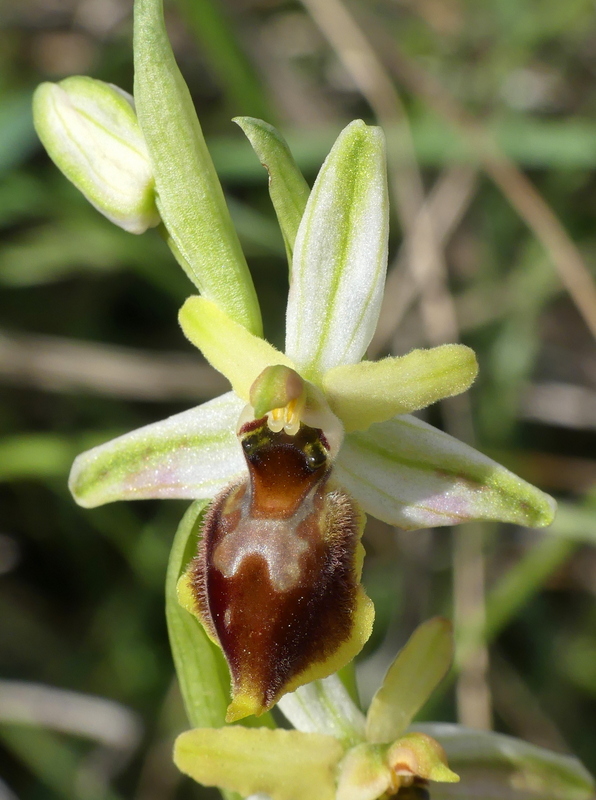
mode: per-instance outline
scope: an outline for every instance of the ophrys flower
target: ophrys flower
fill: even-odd
[[[439,743],[423,732],[407,732],[408,725],[448,670],[452,656],[451,625],[446,619],[435,618],[420,626],[392,664],[366,715],[356,706],[337,676],[311,684],[282,699],[280,708],[297,730],[248,729],[238,726],[215,729],[203,728],[182,733],[176,741],[174,759],[180,769],[202,783],[235,791],[246,797],[256,792],[273,800],[298,800],[304,797],[315,797],[319,800],[375,800],[392,796],[402,788],[429,781],[457,782],[459,777],[448,768],[445,754]]]
[[[240,726],[196,729],[182,733],[176,741],[174,756],[178,768],[201,783],[249,795],[249,800],[301,800],[306,797],[321,800],[386,800],[392,796],[421,800],[430,796],[442,800],[504,798],[522,800],[588,800],[593,797],[594,780],[577,759],[549,751],[499,733],[467,729],[457,724],[429,723],[410,725],[449,669],[453,648],[449,621],[437,617],[420,625],[392,663],[365,716],[355,704],[337,676],[312,683],[282,698],[278,707],[297,730],[248,729]]]
[[[113,500],[152,497],[212,498],[219,493],[205,524],[205,545],[181,588],[182,603],[201,618],[212,638],[222,645],[232,672],[233,700],[228,720],[267,710],[284,693],[305,682],[328,675],[350,661],[370,636],[373,608],[360,587],[362,510],[391,524],[410,529],[481,519],[501,519],[529,525],[547,525],[552,516],[552,500],[486,457],[412,416],[408,413],[468,388],[477,373],[474,352],[461,345],[447,345],[377,362],[361,361],[376,327],[387,260],[388,212],[383,133],[357,120],[342,132],[321,170],[309,198],[294,241],[288,240],[293,251],[285,355],[227,315],[215,301],[192,296],[181,309],[180,320],[186,335],[231,382],[234,391],[200,407],[125,436],[78,457],[73,469],[70,486],[81,505],[90,506]]]

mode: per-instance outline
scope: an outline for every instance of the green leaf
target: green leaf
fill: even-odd
[[[594,780],[580,762],[574,757],[562,755],[502,734],[468,729],[458,725],[440,723],[418,724],[414,728],[435,738],[445,749],[450,767],[460,775],[461,782],[456,786],[433,785],[432,796],[434,800],[486,800],[491,797],[500,800],[591,800],[594,796]]]
[[[175,61],[165,28],[161,0],[136,0],[134,33],[135,99],[139,122],[145,138],[153,166],[160,213],[172,240],[174,253],[180,255],[180,263],[200,291],[223,308],[236,321],[257,335],[263,334],[259,307],[251,277],[227,208],[221,187],[205,143],[200,125],[187,87]]]
[[[283,236],[291,273],[294,244],[299,225],[303,215],[310,192],[308,185],[297,165],[287,143],[281,134],[271,125],[261,120],[251,117],[237,117],[232,120],[239,125],[249,140],[259,159],[268,172],[269,178],[269,191]]]
[[[270,116],[264,83],[260,78],[253,62],[247,57],[238,41],[229,9],[216,0],[176,0],[176,4],[188,27],[200,44],[201,50],[207,57],[209,64],[229,99],[229,104],[235,111]]]
[[[176,590],[178,579],[191,559],[196,555],[203,514],[207,506],[206,501],[197,501],[191,505],[181,521],[172,546],[166,578],[166,615],[173,658],[187,715],[192,726],[219,726],[224,724],[226,709],[229,702],[229,673],[221,651],[212,643],[196,618],[179,605]]]
[[[486,621],[484,629],[484,637],[488,640],[493,640],[518,612],[541,587],[552,573],[569,559],[578,546],[577,541],[557,536],[558,530],[554,527],[530,548],[503,575],[490,590],[486,599]]]
[[[476,376],[478,367],[474,352],[464,345],[448,344],[426,350],[415,350],[402,357],[387,358],[376,362],[364,361],[356,364],[339,366],[327,372],[323,378],[323,386],[327,400],[335,414],[340,417],[347,432],[355,430],[366,430],[371,424],[388,420],[394,416],[409,413],[429,405],[440,399],[458,394],[468,389]]]
[[[58,477],[63,480],[67,473],[73,458],[76,454],[77,444],[67,437],[49,433],[25,433],[5,436],[0,440],[0,481],[8,481],[26,479],[33,479],[37,480]]]
[[[81,756],[75,745],[47,729],[28,725],[2,724],[0,728],[0,741],[3,749],[9,752],[14,760],[20,761],[39,786],[39,791],[42,796],[49,796],[66,800],[120,800],[119,795],[105,786],[100,790],[95,779],[97,774],[91,769],[88,780],[80,781]]]
[[[416,629],[389,669],[380,688],[373,697],[367,716],[366,725],[366,737],[369,742],[376,744],[389,743],[401,736],[450,668],[453,656],[452,624],[446,619],[438,617],[425,622]]]
[[[287,311],[286,351],[304,377],[316,383],[327,370],[340,365],[358,363],[364,354],[376,327],[383,292],[387,258],[388,234],[388,203],[384,136],[379,128],[369,127],[357,119],[342,131],[320,171],[308,201],[295,242],[292,276]]]
[[[245,796],[255,793],[264,793],[274,800],[302,800],[309,797],[319,800],[335,800],[335,770],[344,750],[334,737],[313,733],[307,734],[296,731],[257,729],[248,730],[238,725],[219,730],[200,729],[186,732],[180,735],[175,743],[174,760],[180,770],[202,784],[236,791]]]
[[[17,92],[3,93],[0,105],[0,174],[4,180],[10,180],[9,173],[25,161],[38,147],[37,137],[34,129],[32,115],[32,99],[30,89]]]

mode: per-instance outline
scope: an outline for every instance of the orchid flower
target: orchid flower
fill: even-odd
[[[308,796],[322,800],[383,800],[395,794],[400,798],[429,798],[436,800],[484,800],[489,797],[513,800],[591,800],[595,782],[577,759],[551,752],[502,734],[470,730],[454,724],[428,723],[411,726],[412,721],[449,670],[453,653],[452,627],[446,619],[433,618],[417,628],[390,667],[365,716],[355,704],[337,675],[312,683],[282,698],[278,706],[296,730],[249,729],[235,725],[217,729],[203,728],[183,732],[175,742],[174,759],[180,770],[203,784],[249,796],[249,800],[302,800]],[[447,766],[447,759],[459,776]]]
[[[183,606],[199,617],[211,639],[222,647],[232,674],[233,698],[227,716],[228,722],[267,710],[284,694],[309,681],[327,676],[351,661],[370,636],[374,611],[360,584],[363,552],[360,542],[365,512],[394,525],[409,529],[481,519],[499,519],[529,525],[548,524],[553,513],[550,499],[487,458],[408,413],[467,388],[477,374],[473,351],[462,345],[447,345],[377,362],[362,361],[378,317],[386,265],[388,212],[382,132],[356,121],[342,131],[321,170],[306,205],[294,240],[285,355],[231,317],[215,302],[199,295],[189,298],[180,311],[181,328],[212,365],[228,378],[234,391],[201,406],[127,435],[78,456],[69,483],[77,502],[88,507],[113,500],[158,497],[214,499],[205,522],[202,546],[179,588]]]
[[[387,263],[389,217],[383,132],[355,120],[339,135],[310,192],[281,136],[269,125],[247,117],[237,120],[270,174],[270,192],[286,244],[291,269],[284,354],[262,338],[260,311],[251,279],[185,85],[170,51],[159,0],[137,0],[135,11],[135,106],[117,90],[90,79],[67,79],[58,88],[44,84],[36,93],[35,122],[54,160],[106,215],[134,232],[154,223],[158,212],[172,251],[202,294],[190,297],[179,312],[183,332],[230,382],[233,390],[203,405],[115,439],[76,458],[69,484],[77,503],[87,508],[122,499],[183,498],[213,501],[204,522],[202,544],[181,578],[178,590],[181,605],[198,618],[212,641],[222,648],[231,673],[232,695],[227,721],[265,712],[287,693],[312,680],[324,678],[351,662],[370,636],[374,611],[360,583],[364,551],[360,542],[366,513],[407,530],[491,518],[533,527],[551,523],[554,501],[482,454],[410,414],[432,403],[468,389],[478,370],[473,351],[456,343],[373,362],[363,360],[379,316]],[[111,212],[124,144],[140,156],[129,162],[126,201]],[[87,128],[100,133],[86,141]]]
[[[450,668],[453,648],[450,622],[436,617],[418,628],[392,664],[365,717],[336,675],[311,684],[283,697],[279,707],[297,730],[250,729],[232,725],[221,729],[202,728],[181,733],[175,744],[174,761],[181,770],[203,784],[238,792],[243,796],[262,793],[274,800],[298,800],[305,797],[315,797],[319,800],[373,800],[397,793],[400,789],[423,781],[457,782],[460,778],[448,768],[445,752],[435,739],[422,732],[407,732],[408,725]]]

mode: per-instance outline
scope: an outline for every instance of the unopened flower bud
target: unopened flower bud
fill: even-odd
[[[438,742],[425,734],[416,732],[407,734],[390,745],[363,743],[349,750],[339,767],[337,794],[337,800],[375,800],[396,795],[400,791],[427,781],[448,782],[459,782],[459,777],[449,769],[444,750]]]
[[[392,744],[387,753],[386,759],[390,768],[396,776],[409,777],[419,777],[427,780],[450,783],[459,781],[458,775],[451,771],[448,766],[445,751],[437,741],[426,734],[418,732],[414,732],[405,735]]]
[[[57,84],[43,83],[36,90],[33,104],[34,124],[41,141],[54,162],[65,175],[103,215],[119,226],[132,233],[141,233],[159,223],[160,219],[155,203],[154,180],[146,145],[135,114],[133,98],[121,89],[98,80],[82,76],[73,76]]]

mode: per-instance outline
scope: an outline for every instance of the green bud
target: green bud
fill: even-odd
[[[98,210],[114,223],[132,233],[141,233],[161,222],[155,203],[154,180],[145,142],[136,118],[133,97],[117,87],[85,76],[74,76],[57,83],[42,83],[34,93],[33,108],[35,128],[47,152],[58,167]]]
[[[459,776],[449,769],[445,752],[441,745],[434,739],[428,735],[420,732],[412,732],[400,738],[389,747],[386,756],[387,763],[393,774],[404,779],[419,777],[427,780],[451,783],[459,781]]]

